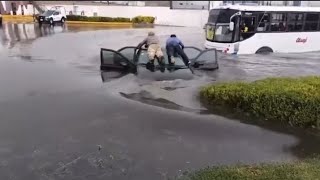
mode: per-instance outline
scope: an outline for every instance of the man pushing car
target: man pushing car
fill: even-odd
[[[158,36],[156,36],[154,32],[149,32],[147,37],[140,43],[139,44],[137,48],[139,49],[144,45],[148,46],[147,47],[147,51],[149,60],[149,63],[151,63],[151,65],[154,65],[154,59],[157,58],[159,62],[159,64],[164,64],[164,59],[163,54]]]
[[[183,58],[182,59],[186,66],[189,66],[190,62],[188,57],[187,56],[184,52],[183,49],[184,49],[184,45],[181,40],[177,38],[175,34],[173,34],[167,39],[166,44],[166,48],[169,61],[169,63],[173,64],[175,63],[174,56],[175,58],[178,54],[179,55]]]

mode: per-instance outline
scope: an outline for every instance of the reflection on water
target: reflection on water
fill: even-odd
[[[91,26],[68,25],[67,24],[62,26],[60,25],[54,26],[44,25],[41,27],[36,23],[11,23],[7,22],[9,23],[3,23],[2,27],[0,27],[0,48],[6,48],[10,49],[12,48],[19,42],[23,44],[30,44],[36,39],[41,37],[50,36],[54,34],[68,32],[72,32],[89,31],[93,30],[112,29],[119,29],[119,27]],[[124,28],[128,28],[126,27],[120,27],[121,29]]]
[[[1,45],[5,48],[9,48],[10,49],[14,47],[18,42],[23,43],[29,44],[33,42],[36,39],[40,37],[54,35],[52,34],[64,32],[67,30],[65,26],[57,26],[53,27],[47,26],[39,27],[38,24],[30,23],[19,24],[13,23],[4,23],[0,31],[0,41]]]

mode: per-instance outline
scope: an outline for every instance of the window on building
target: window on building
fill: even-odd
[[[258,22],[257,31],[260,32],[269,31],[270,27],[270,14],[264,13],[260,13],[258,16]]]
[[[235,1],[223,1],[223,4],[235,4]]]
[[[284,13],[272,13],[271,16],[271,31],[275,31],[273,32],[280,31],[286,31],[286,14]]]
[[[303,26],[303,13],[288,13],[288,31],[301,31]]]
[[[304,30],[307,31],[314,31],[318,30],[319,14],[317,13],[307,13],[306,16]]]
[[[301,1],[293,1],[293,6],[301,6]]]

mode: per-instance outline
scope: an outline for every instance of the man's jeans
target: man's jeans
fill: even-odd
[[[166,49],[168,57],[169,63],[171,63],[171,58],[172,56],[177,57],[179,55],[181,56],[182,60],[183,60],[185,65],[188,66],[188,64],[189,60],[187,56],[184,52],[182,48],[178,45],[179,46],[174,46],[168,45],[170,46],[166,46]]]

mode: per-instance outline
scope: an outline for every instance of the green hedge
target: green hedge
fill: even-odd
[[[219,166],[205,168],[194,172],[189,173],[177,179],[180,180],[314,180],[319,179],[320,175],[320,162],[319,158],[311,158],[306,160],[289,163],[280,164],[271,164],[251,165],[253,166],[247,165]]]
[[[287,122],[291,125],[302,127],[313,127],[320,128],[320,77],[310,76],[309,77],[295,78],[270,78],[249,83],[240,82],[224,83],[220,83],[215,85],[211,85],[203,88],[200,93],[201,98],[205,100],[210,106],[216,106],[216,105],[228,108],[235,108],[240,110],[243,112],[248,112],[250,115],[268,120]]]
[[[83,16],[75,15],[67,15],[67,20],[74,21],[80,21],[97,22],[131,22],[130,18],[116,17],[117,18],[107,17],[102,17],[98,16],[92,17]]]
[[[72,21],[80,21],[97,22],[125,22],[142,23],[151,23],[153,24],[155,19],[154,17],[146,16],[139,16],[132,18],[132,20],[129,18],[118,17],[114,18],[110,17],[102,17],[98,16],[94,17],[90,17],[77,15],[67,15],[67,20]]]
[[[135,23],[149,23],[153,24],[155,20],[155,17],[147,16],[137,16],[133,18],[132,17],[132,22]]]

